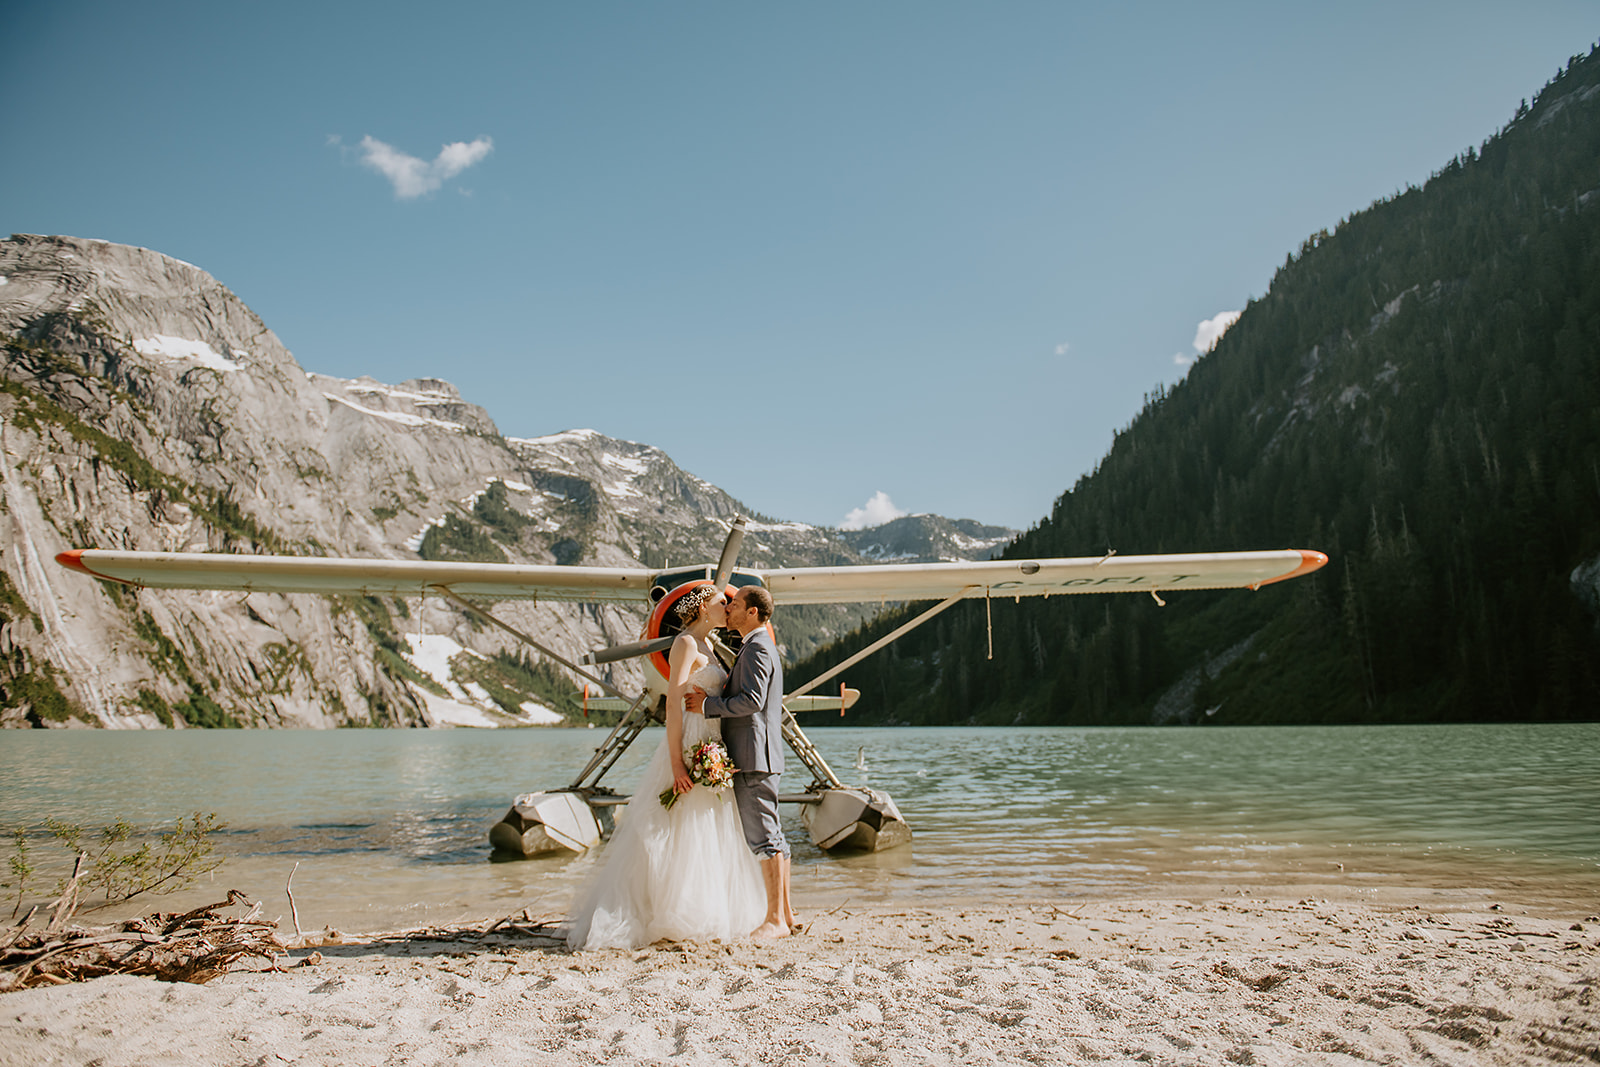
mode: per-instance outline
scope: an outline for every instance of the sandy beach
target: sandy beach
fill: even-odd
[[[844,1064],[1095,1063],[1219,1064],[1390,1063],[1503,1064],[1600,1062],[1600,916],[1578,903],[1529,905],[1418,890],[1398,900],[1247,896],[912,908],[849,906],[809,915],[806,933],[778,943],[659,945],[633,952],[568,953],[530,920],[485,933],[491,924],[331,939],[315,937],[280,960],[281,971],[237,970],[202,986],[122,976],[0,994],[0,1065],[119,1065],[723,1063]]]

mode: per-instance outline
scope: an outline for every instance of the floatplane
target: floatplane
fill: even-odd
[[[561,664],[604,695],[589,704],[622,711],[620,720],[576,778],[563,788],[520,794],[488,835],[496,851],[529,856],[555,852],[581,852],[598,844],[614,827],[615,809],[632,799],[600,784],[605,774],[651,721],[664,722],[668,649],[680,626],[672,607],[690,590],[710,583],[731,595],[739,586],[762,585],[771,592],[779,609],[794,604],[938,601],[932,607],[784,696],[783,735],[790,749],[813,779],[803,791],[779,797],[801,806],[801,820],[814,843],[824,850],[884,850],[911,842],[912,831],[887,792],[841,782],[795,719],[798,713],[851,708],[860,694],[841,685],[836,694],[817,692],[850,667],[965,599],[1096,593],[1141,593],[1164,605],[1163,595],[1186,590],[1260,587],[1310,573],[1328,562],[1321,552],[1301,550],[1072,558],[766,569],[736,568],[747,520],[734,519],[718,563],[675,569],[529,565],[79,549],[60,553],[58,563],[100,579],[139,587],[253,592],[442,597]],[[472,598],[637,604],[649,611],[640,641],[592,651],[575,662],[504,622]],[[644,688],[631,697],[586,668],[640,656],[649,658]],[[738,635],[725,632],[718,653],[730,661],[737,650]]]

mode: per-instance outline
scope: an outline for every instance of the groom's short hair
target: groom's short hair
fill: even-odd
[[[743,587],[737,592],[745,597],[747,606],[756,611],[760,622],[765,623],[769,621],[773,615],[774,605],[772,596],[766,588],[759,586],[752,585]]]

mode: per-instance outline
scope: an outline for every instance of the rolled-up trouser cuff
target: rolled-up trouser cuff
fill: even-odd
[[[764,859],[779,855],[790,856],[790,848],[780,826],[778,802],[778,774],[763,772],[740,772],[735,774],[734,793],[746,842],[754,853]]]

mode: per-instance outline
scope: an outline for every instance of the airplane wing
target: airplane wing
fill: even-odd
[[[79,549],[60,553],[57,562],[98,578],[142,587],[253,592],[416,596],[442,587],[464,596],[560,601],[648,603],[648,592],[656,571],[639,568],[522,565],[203,553],[169,553]],[[750,571],[761,576],[779,604],[905,601],[948,598],[966,589],[969,595],[1029,596],[1097,592],[1165,592],[1189,589],[1254,588],[1314,571],[1328,561],[1323,553],[1303,550],[1280,551],[807,568]]]
[[[645,603],[654,572],[646,569],[568,566],[544,566],[204,553],[162,553],[76,549],[58,554],[58,563],[103,579],[149,588],[221,590],[251,592],[416,596],[442,586],[464,596],[592,602],[615,601]]]
[[[785,569],[761,572],[777,604],[826,603],[946,599],[967,588],[969,596],[995,595],[1008,597],[1101,592],[1165,592],[1191,589],[1254,588],[1310,573],[1328,562],[1324,553],[1307,550],[1099,557]]]

